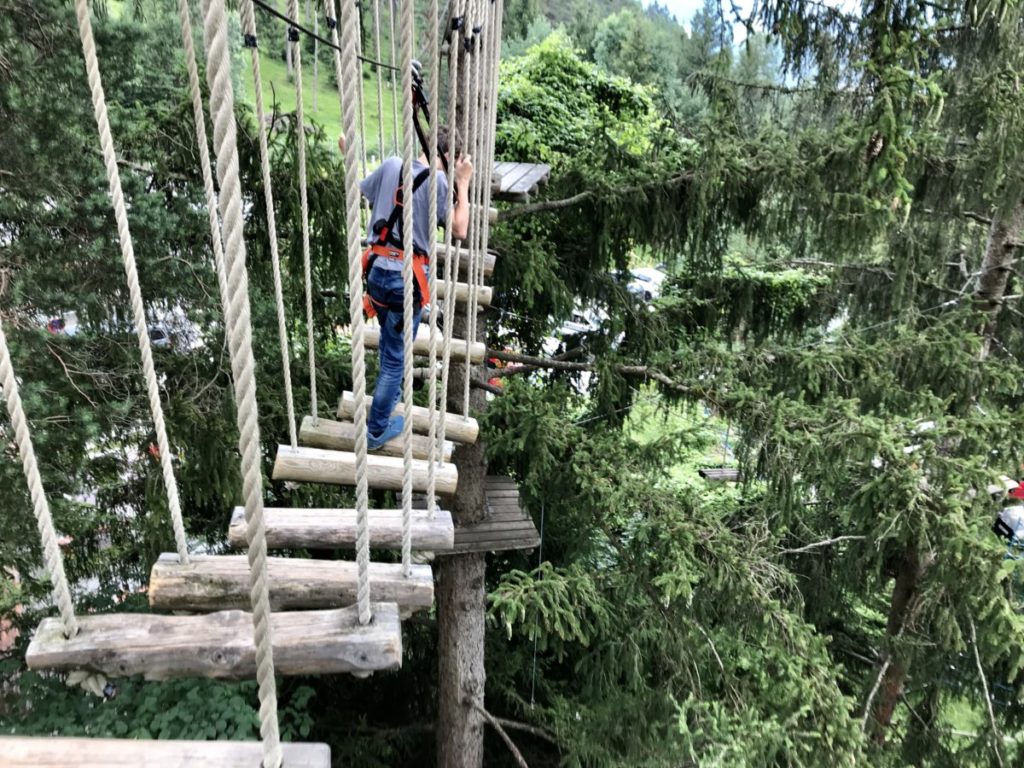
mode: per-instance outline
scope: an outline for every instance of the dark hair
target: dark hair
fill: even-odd
[[[455,158],[450,155],[451,140],[448,127],[441,124],[438,128],[438,152],[448,157],[451,163],[461,155],[461,137],[457,128],[454,133]]]

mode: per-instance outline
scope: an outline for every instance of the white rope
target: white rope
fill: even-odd
[[[366,121],[364,105],[365,91],[363,80],[363,64],[361,60],[357,60],[358,72],[358,111],[360,119],[361,135],[365,137],[366,133]],[[362,52],[363,27],[362,20],[362,0],[353,0],[357,10],[356,17],[356,22],[358,26],[358,48],[360,55]],[[363,177],[367,177],[367,155],[365,141],[361,145],[361,165]],[[347,0],[339,0],[343,3]]]
[[[429,186],[429,226],[430,238],[428,249],[430,307],[429,324],[429,354],[428,363],[429,379],[428,398],[429,420],[428,437],[430,448],[427,482],[427,502],[429,513],[432,520],[436,510],[436,479],[439,450],[437,442],[437,317],[440,304],[437,300],[437,242],[436,234],[437,212],[438,158],[439,106],[436,94],[440,83],[438,29],[439,17],[438,0],[432,0],[427,22],[430,53],[428,91],[427,95],[430,118],[430,134],[428,160],[430,169]],[[449,147],[450,172],[456,161]],[[449,186],[454,183],[454,178],[448,178]]]
[[[290,442],[292,448],[297,447],[296,419],[290,365],[289,339],[284,301],[270,161],[260,65],[260,54],[256,44],[257,32],[252,0],[240,0],[240,14],[243,34],[249,36],[261,166],[268,235],[270,250],[280,350]]]
[[[393,104],[393,141],[394,153],[397,155],[399,151],[399,124],[398,117],[399,109],[396,77],[394,68],[390,71],[391,77],[392,98]],[[390,50],[391,56],[390,63],[393,67],[397,64],[396,41],[395,4],[398,0],[387,0],[389,13],[390,35]]]
[[[165,425],[158,383],[150,345],[148,326],[141,293],[127,213],[99,69],[87,0],[76,0],[75,4],[79,30],[111,199],[113,204],[121,253],[129,289],[130,300],[140,352],[150,409],[153,418],[163,477],[179,560],[183,563],[189,563],[186,538],[172,462],[172,456]]]
[[[314,112],[318,112],[319,70],[319,14],[311,6],[311,0],[306,0],[306,12],[307,18],[312,15],[314,32],[313,47],[313,108]]]
[[[378,146],[379,160],[382,160],[385,152],[384,141],[383,108],[383,76],[382,69],[378,64],[376,68],[376,87],[378,118],[377,122],[378,134]],[[374,0],[373,15],[373,29],[375,48],[375,60],[381,63],[381,44],[380,11],[379,0]]]
[[[447,412],[452,333],[455,305],[455,286],[459,272],[458,264],[459,256],[458,247],[452,248],[453,235],[452,228],[454,211],[453,207],[455,184],[454,172],[458,159],[454,141],[457,126],[458,66],[460,43],[458,32],[452,30],[450,37],[448,100],[448,124],[451,144],[450,167],[452,173],[446,198],[445,255],[445,273],[444,328],[442,350],[442,379],[440,391],[441,415],[435,450],[443,462]],[[452,15],[455,19],[463,13],[463,0],[453,0]]]
[[[412,445],[413,369],[413,341],[418,328],[414,326],[414,290],[413,286],[414,220],[413,164],[415,156],[416,136],[413,129],[412,72],[413,26],[414,0],[401,0],[401,49],[403,125],[403,208],[402,237],[404,249],[402,269],[403,289],[403,404],[405,416],[403,428],[402,537],[402,562],[404,576],[409,577],[412,572],[411,548],[412,540],[411,526],[412,520],[413,464]]]
[[[343,123],[346,140],[345,155],[346,227],[349,262],[350,320],[352,332],[352,369],[354,401],[357,405],[354,411],[356,469],[356,494],[357,528],[356,547],[358,580],[357,601],[360,623],[365,625],[371,621],[369,570],[370,555],[369,546],[366,409],[363,405],[366,396],[362,266],[361,261],[360,199],[358,171],[359,145],[361,138],[356,111],[358,102],[355,91],[359,70],[357,55],[356,26],[353,19],[354,6],[346,0],[341,1],[341,22],[344,32],[342,51],[335,50],[336,79],[342,104]],[[332,32],[332,42],[338,47],[338,34],[336,25]]]
[[[470,260],[466,309],[466,355],[463,367],[464,372],[463,417],[468,418],[469,414],[472,368],[472,359],[469,353],[476,336],[477,293],[476,289],[478,252],[480,179],[478,172],[471,181],[469,192],[470,227],[469,236],[469,250]],[[471,137],[473,158],[478,165],[480,161],[479,111],[480,101],[480,69],[481,49],[479,33],[474,33],[474,28],[484,26],[480,0],[473,0],[472,5],[473,14],[466,24],[467,38],[470,42],[470,62],[472,83],[464,103],[465,122],[468,130],[464,135]]]
[[[214,258],[222,309],[227,307],[227,290],[222,243],[215,191],[212,176],[212,170],[205,124],[205,118],[192,30],[191,14],[187,0],[178,0],[179,17],[196,129],[196,139],[205,192]]]
[[[301,219],[301,228],[307,332],[308,358],[310,385],[311,417],[314,426],[318,425],[318,406],[316,372],[316,362],[312,286],[306,156],[306,147],[301,49],[300,41],[289,42],[293,62],[296,96],[296,116],[297,128],[296,143]],[[298,18],[297,0],[288,0],[288,16],[293,20]],[[299,36],[296,28],[295,37]]]
[[[24,412],[2,322],[0,322],[0,383],[21,458],[23,470],[28,485],[42,545],[46,572],[52,584],[53,598],[58,607],[66,638],[74,637],[79,631],[70,590],[64,570],[62,557],[48,502],[36,460],[28,422]]]
[[[260,439],[256,398],[255,363],[253,352],[243,220],[230,56],[224,0],[208,0],[205,10],[204,33],[207,55],[207,69],[218,176],[221,192],[219,203],[223,227],[228,278],[229,306],[226,321],[236,404],[251,583],[250,595],[256,647],[257,677],[259,689],[261,734],[263,741],[263,768],[280,768],[282,760],[277,713],[269,591],[266,561],[267,553],[263,509]]]

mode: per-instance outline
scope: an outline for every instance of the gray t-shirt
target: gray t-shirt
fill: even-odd
[[[374,243],[373,223],[381,219],[387,220],[394,206],[395,193],[401,177],[402,161],[399,157],[389,157],[360,184],[362,194],[371,202],[372,212],[367,238]],[[430,187],[429,177],[425,180],[413,195],[414,233],[414,248],[419,251],[428,252],[431,239],[436,237],[436,227],[444,225],[447,217],[445,208],[448,191],[448,181],[443,171],[437,171],[437,223],[432,227],[429,221]],[[401,270],[401,260],[382,258],[375,261],[375,266],[388,270]],[[413,179],[429,166],[416,160],[413,164]],[[402,216],[400,215],[395,227],[396,236],[402,238]]]

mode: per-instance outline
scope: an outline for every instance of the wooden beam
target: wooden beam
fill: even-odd
[[[465,418],[460,415],[448,412],[446,416],[445,423],[445,435],[447,439],[460,443],[475,443],[479,434],[479,426],[477,420],[471,417]],[[345,391],[340,398],[337,414],[338,418],[350,420],[354,419],[355,401],[353,393]],[[428,407],[414,406],[412,413],[414,430],[421,433],[428,433],[430,416]],[[405,413],[403,404],[399,402],[394,410],[394,414],[401,415]],[[372,398],[368,396],[365,401],[367,410],[372,405]]]
[[[6,737],[0,737],[0,761],[8,768],[259,768],[263,757],[262,745],[258,742],[224,741],[190,741],[33,737]],[[327,744],[283,743],[282,748],[285,768],[330,768],[330,750]]]
[[[304,416],[299,433],[299,442],[304,446],[351,452],[355,450],[355,426],[349,421],[337,421],[320,418],[314,427],[311,416]],[[431,455],[431,442],[428,436],[413,434],[411,442],[413,459],[429,459]],[[403,456],[404,447],[402,438],[398,436],[373,453],[390,456]],[[443,459],[450,462],[453,448],[452,443],[446,440]]]
[[[356,539],[356,509],[312,509],[266,508],[264,514],[267,544],[271,549],[328,549],[353,547]],[[449,551],[454,543],[454,529],[450,512],[439,510],[433,515],[424,510],[415,510],[412,519],[412,544],[415,551]],[[371,548],[401,549],[402,541],[402,510],[370,509],[369,514]],[[227,539],[233,547],[244,548],[247,544],[244,508],[239,507],[234,510]]]
[[[194,677],[245,679],[255,677],[256,663],[252,615],[242,611],[224,611],[212,614],[181,616],[132,613],[78,615],[80,633],[66,640],[59,618],[46,618],[39,624],[25,656],[29,669],[63,672],[82,670],[99,673],[111,678],[141,675],[148,680]],[[271,620],[275,669],[281,675],[357,673],[399,669],[402,657],[401,625],[396,604],[373,604],[373,620],[366,626],[360,625],[356,606],[332,610],[273,613]]]
[[[477,285],[477,302],[478,306],[485,307],[491,304],[493,296],[493,290],[490,286],[482,285]],[[464,304],[469,301],[470,287],[467,283],[457,282],[455,285],[455,294],[456,302]],[[437,283],[437,293],[438,299],[444,299],[446,295],[446,287],[443,280],[439,279]]]
[[[422,322],[417,331],[413,346],[414,354],[420,356],[429,356],[429,328]],[[379,348],[380,338],[380,327],[375,325],[366,325],[363,338],[366,347],[374,349]],[[467,341],[460,339],[451,339],[450,358],[454,361],[465,361],[467,354]],[[483,362],[486,349],[484,342],[473,342],[468,345],[472,363],[477,364]],[[442,351],[442,338],[439,330],[437,337],[437,355],[440,360]]]
[[[460,272],[468,272],[468,268],[470,261],[470,254],[468,249],[462,247],[458,247],[453,244],[452,249],[453,255],[457,254],[459,261],[459,266]],[[484,276],[487,277],[491,276],[495,268],[497,255],[493,253],[487,253],[484,258]],[[447,253],[443,241],[438,243],[437,248],[437,255],[438,263],[442,265],[446,262]]]
[[[188,565],[179,564],[176,553],[163,553],[151,570],[148,591],[150,606],[157,610],[207,612],[248,607],[250,599],[250,570],[246,555],[192,556]],[[355,604],[358,583],[357,566],[354,561],[271,557],[267,560],[270,583],[270,599],[273,610],[319,609],[345,607]],[[370,566],[371,595],[375,600],[397,604],[404,616],[433,606],[433,575],[429,565],[413,565],[411,576],[403,576],[401,563],[372,562]]]
[[[323,483],[354,486],[356,482],[356,457],[354,453],[303,447],[295,448],[285,445],[279,445],[272,476],[276,480]],[[371,488],[390,490],[401,490],[403,478],[403,460],[396,457],[368,454],[367,459],[368,480]],[[436,493],[446,495],[454,495],[458,480],[456,467],[452,464],[442,464],[435,467]],[[429,461],[415,460],[413,464],[413,491],[425,492],[428,486],[427,479]]]

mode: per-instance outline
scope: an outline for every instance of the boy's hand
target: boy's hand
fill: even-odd
[[[456,182],[461,184],[466,183],[470,180],[474,170],[471,157],[467,155],[464,155],[456,161],[455,177]]]
[[[344,134],[339,134],[338,141],[338,146],[340,151],[344,154],[346,149],[346,142]]]

